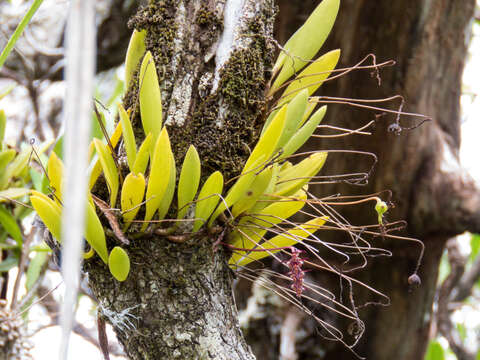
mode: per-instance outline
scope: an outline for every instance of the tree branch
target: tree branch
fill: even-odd
[[[448,341],[451,348],[459,360],[474,360],[476,355],[467,350],[463,344],[459,334],[451,320],[450,296],[452,291],[464,272],[466,260],[461,254],[458,245],[457,239],[450,239],[447,243],[448,255],[451,271],[447,278],[442,283],[438,292],[438,307],[437,311],[438,327],[440,332]]]
[[[60,323],[59,319],[60,307],[59,303],[55,299],[50,289],[44,286],[39,286],[37,291],[38,295],[41,299],[40,304],[44,307],[51,319],[49,326],[58,326]],[[75,319],[73,326],[72,331],[96,347],[101,350],[100,344],[96,336],[96,331],[94,328],[93,330],[89,329],[77,321]],[[117,356],[124,355],[124,353],[116,341],[113,343],[109,343],[108,347],[108,351],[112,354]]]

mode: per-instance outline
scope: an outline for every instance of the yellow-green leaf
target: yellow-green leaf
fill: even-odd
[[[137,174],[140,173],[145,174],[150,156],[150,152],[152,139],[152,133],[149,133],[144,140],[142,144],[141,144],[136,156],[135,162],[132,170],[131,171]]]
[[[228,240],[235,248],[251,249],[259,244],[263,239],[263,237],[270,228],[282,222],[299,211],[304,206],[307,197],[305,191],[300,190],[290,199],[283,199],[273,203],[262,210],[257,214],[252,214],[252,216],[245,216],[243,221],[238,225],[239,229],[233,232]],[[237,262],[245,252],[241,251],[238,251],[232,256],[233,262]]]
[[[15,158],[16,152],[16,151],[12,149],[8,149],[0,152],[0,173],[4,173],[4,171],[7,165]]]
[[[31,189],[23,188],[17,188],[11,187],[0,191],[0,203],[8,201],[11,199],[17,199],[25,196],[29,194],[30,190]]]
[[[279,148],[284,146],[291,138],[296,131],[302,119],[307,107],[308,97],[308,92],[306,88],[297,94],[288,104],[285,119],[285,123],[283,131],[281,136],[276,147]]]
[[[296,152],[311,136],[323,118],[326,112],[327,106],[323,106],[317,111],[313,114],[306,124],[295,133],[283,148],[283,152],[280,158],[281,159],[285,158]]]
[[[197,219],[194,224],[193,231],[197,231],[208,219],[214,210],[218,203],[223,190],[223,176],[218,170],[210,175],[204,184],[198,196],[196,204],[195,218]]]
[[[234,217],[236,217],[241,214],[251,209],[255,204],[261,195],[263,195],[268,186],[271,182],[273,173],[273,166],[270,167],[262,171],[260,174],[256,175],[253,181],[249,187],[235,204],[232,208],[232,213]]]
[[[4,140],[5,131],[6,125],[6,116],[4,110],[0,110],[0,149],[2,149],[2,143]]]
[[[273,119],[270,124],[266,124],[266,129],[260,137],[254,149],[250,155],[244,167],[244,172],[250,171],[253,167],[252,164],[256,163],[261,156],[266,162],[272,156],[282,135],[284,129],[286,117],[287,107],[285,104],[278,112]]]
[[[307,108],[304,114],[301,122],[299,125],[299,127],[303,125],[309,118],[311,114],[318,104],[319,100],[319,98],[317,97],[309,97],[308,101]]]
[[[86,226],[85,237],[87,241],[90,245],[105,263],[108,263],[108,251],[107,251],[105,234],[101,223],[96,213],[94,205],[92,205],[91,201],[87,201],[86,208]]]
[[[317,7],[305,22],[286,43],[274,66],[273,72],[275,73],[280,70],[280,72],[276,78],[274,83],[270,90],[270,94],[285,82],[288,78],[301,69],[313,58],[323,44],[331,30],[335,21],[340,5],[340,0],[323,0]]]
[[[51,199],[42,193],[32,190],[31,193],[30,200],[35,210],[43,222],[50,232],[57,240],[57,241],[61,241],[61,215],[62,211],[60,206]]]
[[[110,193],[110,206],[114,209],[115,205],[118,192],[119,184],[118,172],[117,168],[110,151],[107,145],[103,143],[98,139],[93,139],[97,153],[98,154],[103,171]]]
[[[161,94],[155,64],[151,53],[147,52],[143,59],[140,71],[139,80],[139,93],[140,111],[142,123],[145,134],[152,133],[153,135],[153,143],[154,145],[162,129],[162,109]]]
[[[62,197],[63,191],[62,192],[63,183],[63,171],[64,167],[62,162],[54,152],[52,152],[49,158],[48,163],[47,171],[48,177],[50,181],[50,186],[54,194],[54,198],[56,202],[62,201]]]
[[[96,182],[102,171],[102,165],[98,159],[91,165],[92,169],[90,175],[89,185],[89,189],[92,189]],[[122,134],[122,130],[121,123],[118,123],[111,137],[110,138],[110,142],[114,149],[118,143],[120,139]],[[89,146],[89,159],[92,157],[95,147],[92,141]],[[108,148],[109,154],[110,152],[110,148]]]
[[[11,179],[15,177],[20,176],[27,167],[31,152],[31,149],[25,148],[8,164],[3,174],[0,174],[0,190],[6,187]]]
[[[22,233],[16,219],[15,218],[10,211],[7,210],[4,206],[0,205],[0,224],[3,229],[16,241],[18,247],[21,249],[23,241],[22,237]]]
[[[170,180],[171,162],[172,157],[169,136],[166,128],[164,127],[157,140],[155,146],[147,188],[146,197],[146,205],[145,222],[141,230],[144,231],[148,225],[148,221],[152,219],[155,213],[159,207],[164,195]]]
[[[194,198],[198,190],[201,172],[201,162],[196,148],[191,144],[184,159],[180,175],[177,194],[178,200],[178,219],[184,218],[188,210],[189,206],[187,206]]]
[[[119,281],[124,281],[128,276],[130,269],[130,262],[129,257],[125,250],[120,247],[116,246],[112,250],[109,256],[108,263],[109,269],[114,278]]]
[[[170,152],[170,167],[171,165],[169,180],[165,193],[159,205],[158,210],[158,219],[164,219],[169,209],[174,196],[176,181],[176,169],[175,160],[172,152]]]
[[[312,235],[327,221],[327,217],[318,217],[295,227],[282,234],[273,237],[273,238],[266,240],[257,247],[258,250],[266,250],[264,251],[254,251],[245,253],[235,264],[234,256],[232,256],[228,264],[233,267],[240,266],[244,266],[254,261],[256,261],[269,256],[280,251],[278,248],[284,248],[292,246],[302,241]]]
[[[136,69],[146,50],[145,43],[146,30],[136,31],[138,30],[134,29],[129,44],[127,51],[125,63],[125,84],[127,89],[129,87]]]
[[[221,213],[241,199],[241,198],[254,180],[256,176],[256,172],[261,170],[256,168],[258,167],[264,162],[265,158],[265,154],[260,154],[260,157],[256,158],[256,161],[251,164],[249,171],[245,170],[240,176],[232,187],[231,187],[223,201],[219,205],[211,217],[209,221],[209,227]]]
[[[320,57],[300,73],[289,85],[285,90],[279,101],[279,106],[290,101],[297,93],[303,89],[308,90],[308,95],[312,95],[323,83],[330,75],[332,71],[337,65],[340,55],[340,50],[338,49],[329,52]]]
[[[269,183],[263,194],[259,198],[253,207],[248,211],[251,213],[257,213],[272,203],[272,198],[268,195],[274,192],[278,178],[278,175],[280,171],[280,167],[278,163],[274,163],[272,166],[272,175]],[[273,200],[278,200],[277,198]]]
[[[127,229],[131,222],[135,218],[137,214],[140,209],[140,205],[143,200],[145,192],[145,179],[142,173],[134,174],[136,173],[129,173],[126,177],[124,181],[122,186],[121,197],[121,207],[123,218],[125,225],[124,232]]]
[[[297,191],[310,181],[310,179],[318,173],[323,166],[327,157],[327,152],[319,152],[311,155],[297,164],[280,173],[278,183],[273,195],[276,196],[287,196]]]
[[[122,132],[127,156],[127,160],[129,167],[130,171],[133,171],[134,164],[136,159],[137,151],[136,147],[135,138],[131,122],[129,116],[122,105],[119,103],[118,105],[120,117],[120,120],[122,128]]]
[[[41,270],[45,263],[48,259],[48,253],[44,251],[38,251],[28,265],[28,269],[26,275],[26,282],[25,286],[28,292],[30,290],[37,280],[39,278]]]

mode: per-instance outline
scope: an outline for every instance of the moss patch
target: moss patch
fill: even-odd
[[[173,127],[169,132],[172,137],[172,143],[177,154],[184,154],[191,142],[196,146],[202,161],[202,172],[210,175],[213,171],[220,170],[226,180],[238,175],[255,144],[258,139],[259,130],[264,121],[263,116],[263,111],[265,104],[265,83],[270,74],[264,69],[271,69],[271,55],[266,46],[264,37],[255,37],[248,49],[239,50],[233,53],[221,72],[221,78],[218,92],[206,98],[197,106],[187,127]],[[223,126],[218,126],[218,119],[223,117]],[[252,27],[256,26],[253,22]]]
[[[140,30],[147,29],[147,34],[145,40],[146,49],[152,52],[155,63],[157,67],[157,73],[161,82],[163,79],[162,74],[164,74],[162,67],[169,63],[173,54],[174,42],[175,36],[177,29],[177,25],[175,21],[175,11],[177,2],[172,0],[163,0],[151,4],[139,10],[135,16],[129,22],[129,27]]]

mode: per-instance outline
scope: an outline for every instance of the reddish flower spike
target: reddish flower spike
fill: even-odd
[[[288,274],[291,278],[292,283],[290,288],[296,292],[296,296],[300,298],[304,289],[303,283],[304,281],[304,271],[302,268],[304,261],[299,255],[303,252],[293,247],[290,249],[291,253],[291,257],[286,264],[290,270]]]

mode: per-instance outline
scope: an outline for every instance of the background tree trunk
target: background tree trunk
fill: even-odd
[[[473,181],[463,172],[458,163],[458,152],[460,141],[460,106],[461,78],[468,42],[475,1],[427,0],[364,1],[343,0],[334,30],[323,50],[342,48],[341,67],[351,66],[370,53],[375,54],[379,62],[392,59],[397,62],[396,66],[381,71],[382,84],[379,88],[369,72],[356,72],[322,87],[322,95],[362,99],[383,98],[398,94],[403,95],[406,101],[404,111],[420,113],[432,117],[432,121],[414,130],[403,130],[399,136],[386,130],[396,117],[391,115],[380,118],[375,127],[373,137],[350,136],[331,141],[318,141],[309,145],[316,148],[335,149],[352,149],[372,152],[378,155],[379,161],[367,186],[355,187],[343,184],[318,186],[314,191],[318,196],[334,194],[366,194],[388,189],[392,190],[395,208],[389,211],[387,220],[405,219],[409,222],[405,234],[421,239],[427,248],[419,273],[423,284],[415,290],[409,288],[407,278],[414,271],[419,249],[415,244],[388,240],[384,245],[393,250],[393,258],[371,260],[369,266],[355,277],[390,296],[391,303],[389,307],[370,306],[360,310],[360,317],[365,321],[366,331],[355,350],[370,360],[396,359],[401,360],[422,359],[427,344],[440,257],[447,239],[466,230],[480,232],[480,194]],[[311,335],[297,337],[298,359],[350,359],[354,356],[340,344],[319,340],[309,319],[302,327]],[[281,0],[276,37],[283,43],[311,12],[318,1],[291,2]],[[338,105],[330,105],[327,115],[330,124],[350,128],[358,128],[375,118],[375,112],[354,109]],[[330,175],[368,170],[370,165],[357,157],[331,154],[325,169]],[[372,212],[352,207],[341,214],[356,224],[375,223]],[[357,304],[379,300],[368,293],[356,290]],[[402,117],[400,124],[404,127],[411,127],[420,120]],[[269,337],[257,337],[247,339],[264,347]],[[278,335],[278,322],[275,327],[263,332]],[[278,359],[278,353],[273,353],[268,359]],[[397,103],[388,105],[392,109],[399,109]],[[338,284],[330,283],[330,289],[338,288]],[[325,285],[326,279],[316,279]]]

